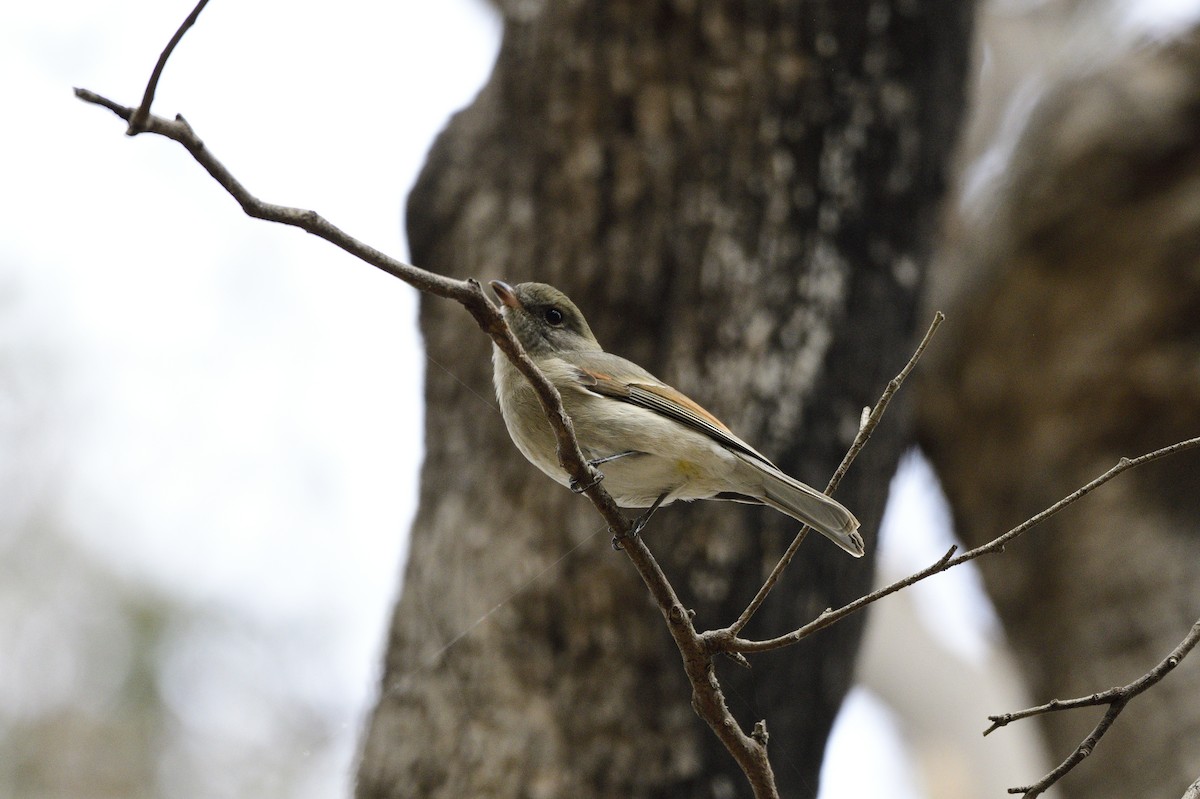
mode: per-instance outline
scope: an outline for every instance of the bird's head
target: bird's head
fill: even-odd
[[[564,293],[544,283],[526,282],[512,286],[501,281],[492,281],[490,284],[502,304],[502,311],[510,328],[530,356],[572,352],[594,352],[602,350],[580,310]]]

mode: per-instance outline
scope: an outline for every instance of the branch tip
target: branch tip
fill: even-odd
[[[1083,760],[1090,756],[1117,718],[1132,699],[1163,679],[1182,658],[1186,656],[1200,639],[1200,620],[1196,621],[1182,641],[1161,662],[1131,683],[1086,696],[1067,700],[1053,699],[1040,706],[998,716],[989,716],[999,727],[1011,721],[1064,710],[1107,704],[1107,710],[1091,731],[1065,760],[1034,784],[1018,789],[1010,789],[1009,793],[1023,793],[1026,797],[1038,796],[1068,773]],[[1143,456],[1129,463],[1145,462]]]
[[[834,493],[853,462],[869,440],[874,430],[880,422],[892,398],[915,367],[945,317],[938,312],[909,360],[897,375],[887,385],[879,400],[873,408],[865,408],[860,419],[860,426],[855,438],[828,484],[824,493],[829,496]],[[805,539],[810,528],[806,524],[799,531],[751,602],[738,618],[728,628],[735,636],[741,632],[761,606]]]
[[[756,786],[775,794],[773,778],[765,762],[766,726],[761,720],[747,737],[724,705],[724,698],[711,673],[711,653],[715,645],[744,667],[751,666],[742,652],[767,650],[794,643],[893,592],[987,552],[1003,550],[1006,543],[1126,469],[1199,445],[1198,437],[1131,459],[1123,456],[1115,467],[1053,506],[984,546],[955,557],[955,545],[933,566],[835,610],[827,609],[813,622],[786,636],[762,642],[743,641],[736,636],[758,609],[810,529],[803,526],[746,611],[718,637],[701,637],[690,622],[694,613],[684,607],[641,538],[628,535],[630,527],[603,486],[590,486],[587,495],[624,548],[666,616],[674,623],[667,625],[684,658],[686,672],[695,692],[693,704]],[[526,354],[503,320],[496,324],[497,311],[477,279],[456,280],[398,261],[354,238],[312,211],[267,203],[254,196],[211,154],[181,113],[172,121],[151,114],[156,87],[173,51],[209,1],[200,0],[161,53],[148,82],[140,106],[129,108],[79,86],[72,89],[77,99],[106,108],[128,123],[127,136],[149,131],[177,141],[237,201],[247,215],[303,229],[424,292],[463,304],[493,341],[532,384],[558,440],[563,468],[572,476],[587,477],[588,469],[557,390]],[[1048,711],[1108,702],[1109,710],[1093,732],[1059,768],[1035,785],[1007,789],[1009,794],[1037,795],[1089,754],[1127,703],[1174,668],[1200,638],[1200,620],[1187,638],[1157,667],[1113,696],[1095,694],[1085,700],[1052,701],[1046,708],[988,717],[994,724],[985,734],[1016,719]],[[876,428],[891,399],[914,368],[946,315],[939,310],[908,363],[889,384],[874,408],[864,408],[857,437],[825,490],[831,494]]]
[[[157,86],[167,62],[187,31],[193,26],[209,0],[200,0],[177,29],[161,53],[147,83],[141,103],[129,118],[126,134],[132,136],[146,131]],[[178,115],[177,120],[186,125]]]

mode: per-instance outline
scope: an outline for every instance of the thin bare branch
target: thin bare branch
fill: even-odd
[[[1054,700],[1039,706],[1011,713],[989,716],[992,725],[984,732],[984,736],[1016,720],[1054,712],[1106,704],[1109,708],[1093,729],[1063,762],[1034,784],[1007,789],[1009,794],[1022,794],[1025,799],[1039,796],[1092,753],[1098,743],[1131,700],[1160,681],[1181,662],[1200,640],[1200,620],[1196,620],[1187,635],[1159,664],[1131,683],[1087,696],[1068,700]]]
[[[149,84],[142,106],[134,110],[83,88],[74,89],[78,99],[106,108],[129,123],[131,133],[151,132],[178,142],[239,204],[250,217],[297,227],[321,238],[423,292],[459,302],[534,387],[557,438],[559,463],[578,484],[588,486],[584,493],[600,513],[657,602],[683,658],[685,670],[692,685],[694,710],[704,719],[739,764],[752,787],[756,799],[779,799],[767,754],[765,728],[762,735],[746,735],[728,708],[713,669],[712,656],[693,627],[691,617],[641,538],[629,535],[631,527],[584,458],[558,391],[525,353],[494,304],[489,300],[476,280],[455,280],[399,261],[347,234],[314,211],[266,203],[250,193],[213,154],[181,115],[170,121],[148,112],[159,77],[172,50],[207,0],[198,5],[164,51]]]
[[[694,628],[691,614],[679,600],[641,536],[630,536],[623,541],[623,548],[633,562],[657,601],[667,623],[668,628],[681,654],[686,674],[692,687],[692,706],[739,764],[750,783],[756,799],[779,799],[773,773],[768,760],[765,736],[747,735],[730,712],[715,673],[712,654],[706,649],[702,637]]]
[[[1090,482],[1024,522],[985,544],[954,557],[955,547],[929,567],[853,601],[836,610],[827,610],[805,625],[789,633],[770,639],[757,641],[744,639],[730,633],[728,629],[710,631],[703,634],[707,646],[714,652],[739,652],[746,653],[770,651],[794,644],[879,600],[903,588],[983,555],[1002,551],[1008,543],[1051,516],[1077,501],[1125,471],[1161,458],[1200,446],[1200,436],[1175,443],[1134,458],[1121,458],[1117,464]]]
[[[129,125],[125,134],[132,136],[143,132],[145,123],[150,113],[159,80],[167,62],[176,47],[182,39],[187,30],[193,26],[209,0],[200,0],[175,33],[161,53],[152,72],[143,95],[142,101],[129,119]]]
[[[945,317],[938,311],[911,358],[898,375],[889,382],[879,400],[859,430],[851,446],[827,486],[825,494],[832,495],[853,462],[864,447],[880,421],[892,398],[915,367]],[[736,637],[759,609],[793,558],[811,528],[803,525],[764,583],[742,614],[723,632]]]
[[[827,487],[826,493],[831,494],[836,490],[851,465],[865,446],[871,435],[878,426],[892,399],[912,372],[928,347],[945,317],[941,311],[937,311],[926,332],[909,360],[899,373],[889,383],[850,447]]]
[[[806,532],[803,528],[754,601],[731,628],[698,635],[691,618],[642,539],[629,536],[630,526],[585,460],[557,390],[523,351],[499,312],[475,280],[455,280],[399,261],[345,233],[315,211],[267,203],[254,196],[217,159],[182,116],[169,120],[150,113],[159,80],[172,53],[208,2],[200,0],[161,53],[138,108],[127,107],[85,89],[75,89],[79,99],[108,109],[128,123],[127,134],[154,133],[177,141],[236,200],[248,216],[301,228],[426,293],[459,302],[534,387],[556,435],[560,464],[579,484],[589,486],[584,492],[608,524],[655,599],[680,652],[693,690],[693,706],[735,758],[751,783],[755,796],[766,799],[779,796],[767,757],[765,724],[758,724],[752,734],[746,734],[729,711],[713,669],[713,654],[722,651],[744,661],[743,652],[765,651],[792,644],[899,589],[981,555],[1002,550],[1006,543],[1128,468],[1198,445],[1199,437],[1120,463],[1095,480],[1026,522],[985,545],[953,558],[954,548],[929,568],[820,617],[788,635],[765,641],[746,641],[737,635],[758,609],[801,543]],[[1109,702],[1109,710],[1092,734],[1061,769],[1063,774],[1086,755],[1131,698],[1162,678],[1200,638],[1200,621],[1186,640],[1164,663]],[[940,312],[908,364],[890,384],[869,416],[826,491],[832,492],[873,432],[889,402],[917,362],[942,319]],[[1104,703],[1089,697],[1060,704],[1058,708]],[[1036,714],[1037,708],[1012,715],[1012,719]]]
[[[987,716],[992,723],[983,733],[984,737],[1015,721],[1057,711],[1086,707],[1111,704],[1125,695],[1125,688],[1115,687],[1110,689],[1084,697],[1068,700],[1062,700],[1054,699],[1042,705],[1008,713]]]
[[[248,216],[300,228],[332,243],[345,251],[424,292],[466,303],[468,295],[476,295],[479,300],[491,305],[481,290],[471,288],[468,281],[456,280],[421,269],[395,259],[347,234],[314,211],[264,202],[252,194],[216,157],[181,115],[171,121],[150,113],[143,122],[142,131],[160,135],[180,143],[204,169],[237,201]],[[75,88],[75,95],[83,101],[104,107],[128,122],[137,111],[85,89]],[[494,318],[500,319],[498,310]]]
[[[476,280],[458,280],[424,270],[391,257],[348,234],[314,211],[264,202],[255,196],[221,163],[182,117],[170,121],[149,113],[143,125],[143,131],[164,136],[181,144],[204,169],[237,201],[247,216],[296,227],[325,240],[360,259],[424,292],[459,302],[535,387],[556,431],[561,462],[565,470],[584,484],[595,482],[575,439],[572,426],[555,388],[526,355],[508,329],[499,310],[488,298]],[[586,493],[615,531],[620,532],[628,524],[606,492],[600,485],[594,485]],[[136,111],[85,89],[75,89],[76,96],[87,102],[107,108],[122,119],[130,120]]]

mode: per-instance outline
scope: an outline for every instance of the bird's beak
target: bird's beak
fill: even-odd
[[[519,309],[521,304],[515,293],[514,289],[508,284],[502,281],[496,280],[492,280],[490,285],[503,305],[513,309]]]

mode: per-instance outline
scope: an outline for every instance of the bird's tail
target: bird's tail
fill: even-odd
[[[760,467],[762,473],[764,493],[762,500],[772,507],[810,526],[856,558],[865,555],[864,541],[858,532],[859,522],[851,512],[838,502],[776,469]]]

